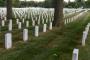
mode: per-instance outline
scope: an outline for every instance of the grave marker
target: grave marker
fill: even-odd
[[[28,29],[24,29],[23,32],[23,40],[26,42],[28,39]]]
[[[10,33],[6,33],[5,36],[5,48],[7,49],[12,48],[12,34]]]
[[[74,49],[73,52],[72,60],[78,60],[78,57],[79,49]]]

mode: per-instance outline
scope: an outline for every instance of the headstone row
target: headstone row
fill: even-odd
[[[76,20],[80,17],[85,13],[88,12],[86,10],[72,17],[68,18],[67,17],[64,21],[64,24],[67,24]]]
[[[90,26],[90,24],[89,22],[85,28],[85,31],[83,31],[82,42],[82,46],[85,46],[85,42],[87,38]]]

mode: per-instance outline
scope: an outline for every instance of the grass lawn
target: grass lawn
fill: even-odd
[[[40,37],[34,38],[36,37],[31,36],[30,35],[29,40],[30,41],[26,42],[21,41],[22,39],[21,37],[17,38],[17,35],[20,36],[17,34],[15,34],[19,32],[18,31],[14,32],[13,31],[14,37],[12,37],[16,39],[13,40],[19,40],[17,39],[21,40],[17,42],[14,42],[13,47],[12,49],[8,50],[6,50],[2,48],[0,50],[0,60],[72,60],[72,53],[74,48],[79,48],[80,50],[79,56],[79,60],[89,60],[90,52],[89,53],[90,49],[90,45],[89,47],[90,43],[89,41],[90,37],[90,31],[89,33],[88,40],[87,38],[86,46],[84,47],[81,46],[82,32],[84,31],[85,27],[86,26],[89,21],[90,23],[90,15],[89,13],[85,16],[84,16],[79,20],[66,25],[62,30],[59,28],[54,28],[54,30],[46,32],[47,33],[40,33]],[[16,35],[16,38],[15,37]]]

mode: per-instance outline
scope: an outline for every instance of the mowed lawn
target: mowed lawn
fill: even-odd
[[[8,50],[2,49],[0,49],[0,60],[72,60],[72,53],[74,48],[78,48],[80,49],[79,52],[79,60],[90,60],[89,55],[90,57],[90,33],[90,31],[86,42],[86,46],[84,47],[81,46],[81,44],[82,34],[85,29],[85,27],[90,21],[90,15],[88,12],[87,15],[84,16],[80,19],[76,21],[66,25],[65,26],[63,29],[57,28],[53,28],[53,30],[52,31],[48,31],[45,33],[40,33],[40,36],[36,38],[37,37],[31,37],[30,35],[29,40],[28,42],[18,41],[20,42],[15,42],[15,43],[12,49]]]

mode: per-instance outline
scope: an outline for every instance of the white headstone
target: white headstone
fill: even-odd
[[[78,57],[79,49],[74,49],[73,52],[72,60],[78,60]]]
[[[25,19],[24,21],[24,17],[22,22],[24,23]]]
[[[44,19],[42,19],[42,24],[44,24]]]
[[[66,18],[64,21],[64,24],[66,24]]]
[[[38,37],[39,35],[39,26],[35,26],[35,37]]]
[[[18,24],[19,23],[19,19],[16,19],[16,23]]]
[[[35,22],[36,21],[32,20],[32,26],[35,26]]]
[[[38,26],[40,23],[40,19],[38,19]]]
[[[46,32],[47,28],[47,24],[44,24],[43,27],[43,32]]]
[[[29,21],[26,21],[26,27],[29,27]]]
[[[89,29],[88,25],[85,29],[85,30],[87,33],[88,35]]]
[[[7,19],[5,16],[4,20],[6,21]]]
[[[12,31],[12,20],[9,20],[9,24],[8,27],[9,31]]]
[[[85,41],[87,37],[87,32],[85,30],[83,33],[82,42],[82,46],[85,46]]]
[[[5,26],[5,22],[6,21],[2,20],[2,26]]]
[[[50,22],[50,24],[49,29],[52,30],[52,22]]]
[[[23,32],[23,40],[26,42],[28,39],[28,29],[24,29]]]
[[[10,33],[6,33],[5,36],[5,48],[7,49],[12,48],[12,34]]]
[[[18,29],[21,29],[21,22],[19,22],[18,25]]]

